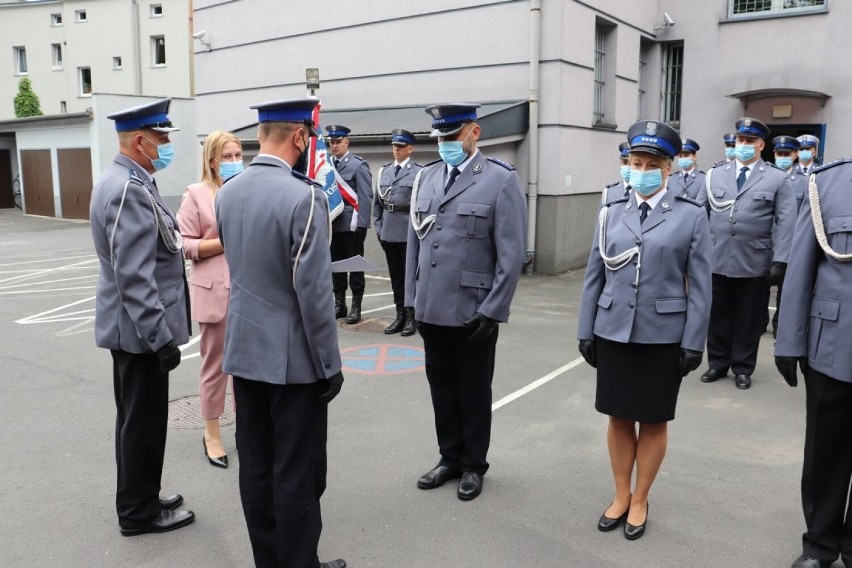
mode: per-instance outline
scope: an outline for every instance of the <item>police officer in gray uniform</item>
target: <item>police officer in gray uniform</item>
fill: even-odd
[[[798,137],[800,148],[798,156],[798,168],[801,173],[808,175],[817,165],[816,160],[820,142],[818,137],[807,134]]]
[[[734,160],[735,156],[736,148],[736,139],[737,135],[734,133],[727,133],[723,135],[725,160],[722,163],[730,162]]]
[[[681,195],[696,199],[699,192],[703,191],[704,187],[704,181],[706,174],[697,168],[697,153],[700,149],[698,143],[691,139],[682,138],[682,151],[677,155],[676,161],[679,171],[672,174],[668,180],[668,188],[676,191]]]
[[[699,367],[706,337],[711,295],[709,227],[706,215],[699,203],[683,195],[680,188],[667,187],[673,158],[682,150],[679,133],[664,123],[652,120],[636,122],[627,130],[630,143],[631,194],[600,209],[584,280],[577,337],[581,354],[597,371],[596,410],[609,416],[608,442],[615,485],[615,497],[598,522],[598,529],[607,533],[626,521],[624,536],[631,541],[643,536],[648,515],[648,495],[666,451],[668,421],[673,420],[682,377]],[[635,490],[632,485],[635,470]]]
[[[344,568],[344,560],[320,563],[316,555],[322,524],[319,500],[326,486],[327,405],[340,391],[343,381],[332,298],[328,206],[320,186],[292,168],[309,147],[309,136],[318,135],[310,119],[318,100],[309,98],[275,101],[251,106],[259,113],[259,154],[244,172],[230,179],[216,195],[216,218],[231,276],[223,371],[232,375],[237,408],[236,440],[240,458],[240,496],[257,567]]]
[[[373,222],[377,236],[386,256],[396,310],[396,319],[384,330],[385,334],[401,333],[402,336],[410,336],[416,332],[413,309],[404,309],[404,302],[406,252],[409,227],[411,193],[414,179],[423,166],[412,161],[411,156],[415,139],[412,133],[403,129],[394,129],[391,140],[394,161],[384,165],[379,169],[378,182],[373,197]]]
[[[358,255],[364,256],[364,244],[370,223],[372,192],[372,176],[369,165],[365,159],[349,152],[349,139],[350,129],[341,125],[331,125],[326,127],[330,151],[332,155],[332,163],[341,177],[357,195],[358,211],[344,198],[344,210],[333,222],[333,235],[331,243],[331,257],[334,262]],[[361,306],[365,288],[364,272],[335,272],[333,276],[336,318],[346,317],[347,324],[358,323],[361,319]],[[352,306],[347,316],[346,303],[347,277],[349,287],[352,292]]]
[[[630,188],[629,183],[630,167],[628,163],[630,149],[630,145],[626,142],[622,142],[619,146],[620,164],[620,170],[621,180],[608,185],[603,189],[601,200],[601,206],[621,198],[627,195]]]
[[[840,555],[845,566],[852,566],[852,506],[848,489],[852,478],[852,312],[852,202],[852,160],[847,159],[815,168],[808,194],[799,213],[789,259],[789,268],[785,282],[775,354],[776,365],[790,386],[797,386],[797,364],[803,372],[806,390],[806,430],[801,486],[803,507],[807,529],[803,536],[803,553],[793,564],[793,568],[828,568]]]
[[[491,390],[499,322],[506,322],[523,263],[526,233],[526,202],[519,178],[512,166],[484,156],[475,146],[481,134],[476,113],[477,104],[460,103],[430,106],[425,110],[432,118],[432,137],[437,137],[441,161],[430,163],[416,177],[412,195],[411,230],[408,237],[405,306],[414,309],[425,348],[426,372],[431,392],[440,456],[438,465],[418,479],[420,489],[432,489],[461,476],[457,492],[459,499],[469,500],[479,496],[489,464],[486,460],[491,428]]]
[[[713,250],[713,299],[708,336],[708,369],[701,377],[701,382],[712,382],[726,376],[729,368],[733,371],[737,388],[749,389],[756,362],[760,336],[765,328],[765,318],[769,297],[769,285],[783,279],[796,214],[792,186],[784,171],[764,161],[760,156],[769,133],[768,127],[756,119],[745,117],[736,122],[737,135],[734,161],[714,167],[707,174],[704,192],[699,192],[698,200],[708,204]]]
[[[802,173],[794,165],[799,149],[799,143],[797,139],[791,136],[782,135],[774,138],[772,142],[776,165],[788,174],[796,202],[796,214],[800,209],[808,188],[808,176]],[[783,289],[783,278],[777,283],[776,304],[776,309],[771,319],[773,330],[773,335],[777,336],[781,300]]]
[[[174,510],[184,501],[181,495],[159,498],[167,430],[169,372],[180,364],[181,353],[177,346],[189,340],[190,322],[182,249],[176,219],[159,194],[153,174],[169,164],[173,154],[169,133],[176,130],[168,118],[169,98],[123,110],[106,117],[115,121],[121,149],[94,187],[90,207],[91,230],[100,268],[96,294],[95,327],[96,344],[111,351],[113,362],[113,381],[117,413],[115,434],[117,474],[116,510],[122,535],[127,536],[150,532],[164,532],[187,525],[194,520],[193,512]]]

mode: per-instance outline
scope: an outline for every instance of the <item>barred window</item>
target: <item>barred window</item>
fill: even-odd
[[[681,110],[682,86],[683,60],[683,43],[670,43],[665,45],[663,64],[663,86],[662,101],[663,105],[662,112],[662,120],[675,128],[680,128]]]
[[[827,7],[827,0],[728,0],[728,17],[733,19],[740,18],[767,16],[807,14],[816,11],[825,11]]]

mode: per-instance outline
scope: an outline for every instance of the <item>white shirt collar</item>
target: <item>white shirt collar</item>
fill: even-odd
[[[406,164],[410,161],[410,157],[408,158],[407,158],[402,162],[395,162],[395,166],[399,166],[401,168],[405,167]]]
[[[654,209],[656,206],[663,198],[667,192],[667,187],[655,194],[651,197],[647,199],[642,199],[637,192],[634,191],[635,201],[636,199],[637,208],[643,201],[649,204],[650,209]]]
[[[467,159],[463,162],[457,166],[452,166],[446,163],[446,170],[448,174],[451,172],[454,167],[459,170],[461,174],[469,164],[473,158],[479,153],[478,148],[473,154],[469,155]]]

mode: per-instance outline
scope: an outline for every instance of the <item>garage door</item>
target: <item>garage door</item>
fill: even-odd
[[[29,214],[55,217],[50,150],[20,150],[23,174],[23,180],[25,203],[25,212]]]
[[[60,191],[63,218],[74,219],[88,219],[92,185],[91,156],[89,148],[57,149]]]

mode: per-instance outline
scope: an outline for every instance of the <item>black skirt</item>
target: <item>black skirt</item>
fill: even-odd
[[[666,422],[674,419],[678,394],[682,379],[679,364],[680,344],[642,344],[613,342],[596,336],[597,382],[595,408],[601,413],[627,420],[650,423]]]

